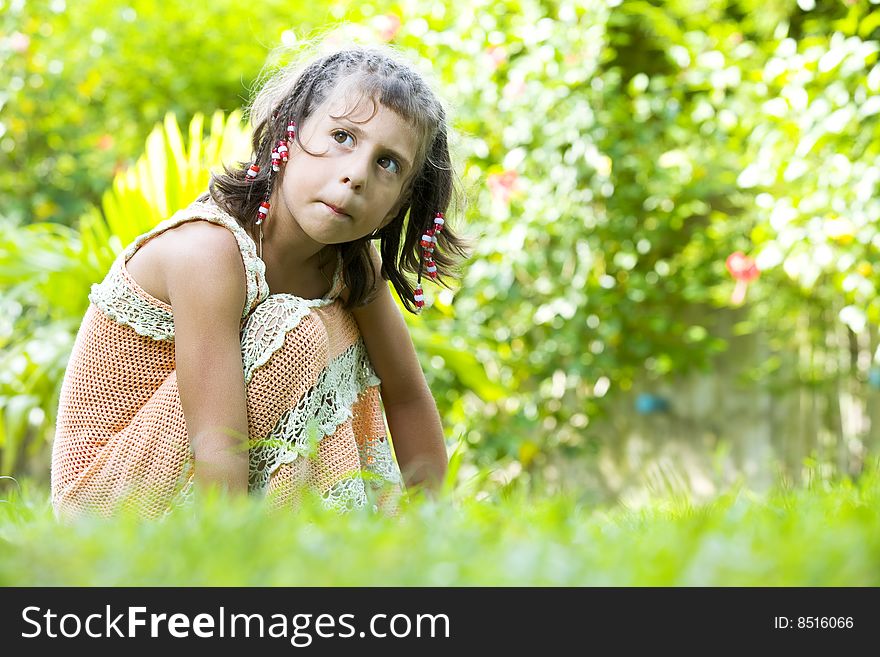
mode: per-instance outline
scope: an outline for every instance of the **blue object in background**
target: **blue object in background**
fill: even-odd
[[[659,395],[647,393],[642,393],[635,399],[635,408],[638,413],[644,415],[654,413],[665,412],[670,409],[670,405],[667,399]]]
[[[880,389],[880,366],[875,365],[870,368],[868,372],[868,382],[870,386],[876,389]]]

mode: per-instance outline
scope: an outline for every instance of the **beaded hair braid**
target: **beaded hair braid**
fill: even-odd
[[[259,229],[258,254],[262,259],[262,224],[268,215],[271,206],[269,202],[273,188],[272,183],[273,173],[279,172],[282,164],[288,162],[288,143],[292,143],[296,136],[296,124],[291,120],[287,126],[288,140],[280,139],[271,154],[271,169],[267,172],[266,183],[266,189],[263,200],[259,205],[254,223]],[[253,183],[262,168],[256,164],[264,150],[268,142],[264,137],[259,148],[255,162],[248,169],[246,175],[247,183]],[[273,120],[277,120],[279,113],[277,109],[273,114]]]
[[[268,213],[274,187],[294,143],[306,153],[298,128],[334,93],[342,91],[358,101],[351,105],[352,110],[364,101],[384,106],[409,122],[421,140],[412,172],[404,187],[400,211],[386,226],[361,239],[337,245],[343,260],[343,277],[349,292],[347,308],[369,303],[377,272],[393,285],[406,309],[416,313],[425,305],[421,282],[423,275],[444,285],[468,250],[464,241],[452,232],[444,214],[452,201],[458,198],[447,142],[446,112],[423,78],[389,48],[353,47],[319,57],[303,67],[286,67],[270,78],[256,96],[249,111],[253,127],[253,159],[212,177],[210,194],[220,206],[236,218],[243,227],[258,235],[261,247],[261,226]],[[381,273],[373,270],[370,241],[380,239]],[[416,274],[415,290],[405,274]]]

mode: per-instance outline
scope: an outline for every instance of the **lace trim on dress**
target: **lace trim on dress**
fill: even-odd
[[[368,500],[363,479],[358,473],[339,480],[321,495],[321,502],[323,507],[328,510],[333,510],[340,514],[367,506]]]
[[[388,441],[383,439],[365,441],[364,444],[358,444],[359,457],[364,470],[370,474],[368,481],[374,490],[381,489],[390,483],[398,485],[402,483],[399,471],[390,449]]]
[[[304,317],[308,315],[313,308],[321,307],[333,302],[329,293],[325,298],[309,300],[287,294],[272,294],[256,308],[246,321],[242,330],[244,338],[242,342],[242,356],[246,385],[250,383],[254,371],[267,363],[274,353],[283,347],[288,332],[297,327]]]
[[[186,222],[201,219],[224,226],[234,234],[241,253],[246,275],[246,302],[242,312],[242,318],[246,317],[255,305],[268,297],[269,292],[265,277],[265,264],[257,256],[254,242],[234,219],[212,203],[195,202],[137,238],[118,256],[104,280],[99,284],[92,284],[89,300],[113,320],[131,327],[140,335],[163,341],[173,341],[174,335],[173,315],[169,306],[158,300],[151,302],[137,293],[135,280],[126,278],[125,264],[144,243],[159,233]]]
[[[172,312],[150,303],[138,294],[126,280],[121,268],[121,255],[114,263],[104,280],[99,284],[93,284],[88,298],[98,309],[115,322],[129,326],[138,334],[159,341],[174,341],[174,325]]]
[[[316,444],[325,437],[333,434],[344,421],[352,417],[351,407],[365,390],[381,383],[370,365],[364,342],[360,339],[344,352],[330,362],[320,375],[317,382],[299,401],[296,406],[284,413],[267,437],[250,446],[249,488],[253,491],[266,492],[272,474],[283,464],[291,463],[300,456],[311,454]]]

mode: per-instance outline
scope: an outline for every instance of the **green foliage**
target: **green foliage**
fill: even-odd
[[[758,248],[758,265],[765,269],[776,269],[779,278],[792,281],[796,292],[812,296],[816,303],[839,310],[840,320],[856,333],[862,333],[867,322],[880,323],[880,303],[877,298],[878,277],[873,265],[878,257],[880,208],[876,192],[880,176],[880,68],[876,63],[880,44],[836,31],[829,37],[814,34],[799,41],[788,38],[781,39],[759,78],[756,74],[741,91],[757,109],[740,128],[749,135],[744,144],[751,163],[740,173],[738,184],[753,191],[751,210],[757,219],[749,237]],[[793,312],[792,296],[768,298],[768,314],[785,317]]]
[[[203,136],[203,115],[196,114],[189,126],[189,144],[185,142],[172,114],[148,136],[146,152],[130,170],[122,171],[104,195],[101,212],[94,208],[84,214],[77,229],[46,221],[21,226],[7,220],[0,222],[0,283],[5,291],[2,300],[5,309],[0,334],[0,450],[0,472],[14,472],[36,454],[45,468],[45,453],[51,441],[62,377],[79,324],[88,305],[89,286],[100,281],[124,246],[188,203],[206,188],[211,169],[219,166],[220,162],[246,156],[249,139],[238,112],[227,119],[219,112],[212,118],[210,136]]]
[[[20,220],[54,220],[70,225],[91,205],[97,205],[109,181],[137,155],[146,135],[170,111],[184,125],[197,113],[219,109],[227,113],[240,107],[269,52],[282,38],[290,40],[295,32],[310,29],[327,19],[327,6],[321,3],[291,3],[278,0],[265,0],[246,9],[235,0],[217,0],[208,5],[172,0],[159,3],[143,0],[121,3],[104,0],[3,0],[0,4],[0,124],[0,204],[4,214]]]
[[[394,519],[363,511],[340,516],[308,503],[299,514],[268,513],[258,500],[203,495],[192,507],[179,510],[159,521],[145,522],[128,516],[105,520],[85,519],[66,525],[56,523],[45,501],[45,489],[8,485],[0,499],[0,586],[539,586],[877,586],[880,582],[880,483],[875,469],[857,481],[799,491],[781,489],[765,498],[742,488],[704,506],[660,499],[642,509],[589,509],[572,497],[533,497],[516,490],[496,490],[480,501],[469,495],[446,496],[434,501],[412,498]]]
[[[435,78],[461,138],[454,142],[470,203],[464,224],[476,242],[475,256],[457,290],[437,292],[431,309],[409,323],[449,432],[461,440],[461,458],[527,472],[555,450],[585,452],[608,438],[595,429],[612,402],[672,375],[709,367],[728,346],[718,327],[736,320],[738,334],[761,333],[782,352],[824,345],[828,333],[842,327],[851,339],[880,319],[877,289],[880,75],[876,2],[831,1],[810,5],[783,0],[626,0],[495,0],[331,3],[326,11],[351,23],[330,38],[391,41]],[[323,8],[296,8],[289,25],[275,23],[279,3],[266,1],[248,12],[251,23],[240,29],[238,6],[228,0],[194,8],[178,2],[132,4],[127,8],[91,0],[68,12],[60,2],[3,2],[1,59],[7,91],[0,94],[0,202],[8,215],[71,220],[107,187],[115,162],[135,157],[147,132],[170,109],[186,121],[198,111],[236,109],[272,45],[300,38],[327,18]],[[94,212],[84,214],[80,240],[92,234],[77,282],[95,276],[127,239],[171,209],[158,202],[138,208],[139,225],[105,199],[102,207],[110,232]],[[74,281],[38,288],[39,268],[22,263],[8,296],[4,327],[33,305],[32,328],[75,314]],[[750,384],[784,387],[834,376],[823,361],[801,363],[797,372],[780,372],[784,358],[773,356],[749,372]],[[735,250],[756,257],[761,272],[740,308],[731,300],[735,285],[724,263]],[[20,254],[35,248],[64,272],[64,232],[5,238]],[[160,178],[136,167],[127,189],[162,189]],[[16,426],[47,397],[48,387],[9,412]],[[49,382],[16,358],[3,376]],[[53,327],[55,363],[69,342],[70,326]],[[16,280],[34,294],[25,304]],[[814,332],[797,329],[806,315]]]
[[[166,115],[162,124],[156,126],[147,138],[144,153],[132,167],[119,173],[114,180],[112,189],[103,195],[102,210],[114,244],[119,249],[187,205],[207,189],[211,173],[220,169],[222,164],[248,158],[250,146],[249,132],[238,110],[226,117],[218,110],[212,117],[208,141],[203,137],[204,117],[197,113],[189,125],[187,139],[183,137],[173,114]]]
[[[454,401],[446,418],[486,462],[515,459],[526,467],[554,449],[584,449],[595,440],[609,440],[592,429],[614,399],[667,376],[711,367],[713,358],[728,347],[717,327],[746,317],[740,328],[768,333],[772,344],[805,346],[791,329],[797,317],[815,307],[832,307],[852,331],[864,330],[864,305],[876,303],[872,259],[880,206],[876,201],[877,97],[877,25],[868,3],[826,3],[812,14],[789,2],[705,0],[696,11],[693,3],[485,1],[467,4],[399,2],[386,11],[401,18],[393,41],[429,62],[450,98],[462,139],[463,177],[473,196],[467,222],[476,238],[476,253],[452,305],[455,314],[442,330],[466,343],[509,394],[497,401],[449,391]],[[725,259],[736,250],[757,257],[763,273],[748,292],[748,306],[738,309]],[[786,233],[773,209],[800,205],[795,232]],[[756,364],[753,385],[771,385],[774,365]],[[821,295],[803,286],[799,270],[825,286]],[[783,176],[792,165],[801,167],[799,176]],[[786,98],[793,93],[804,102],[794,107]],[[801,97],[783,86],[807,87]],[[806,338],[822,345],[824,334]],[[354,12],[356,22],[374,20]],[[800,226],[811,224],[812,238]],[[806,305],[805,292],[817,298]]]

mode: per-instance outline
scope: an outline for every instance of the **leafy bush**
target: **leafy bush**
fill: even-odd
[[[878,150],[877,2],[769,3],[752,0],[705,0],[695,12],[693,2],[484,0],[469,3],[404,0],[331,7],[352,24],[332,37],[343,44],[353,33],[368,40],[392,41],[434,74],[453,111],[463,178],[472,198],[466,224],[476,239],[477,250],[459,290],[437,293],[429,313],[410,322],[450,434],[463,437],[478,464],[500,463],[509,477],[538,467],[554,452],[590,453],[614,440],[598,428],[611,403],[661,380],[696,369],[709,370],[728,343],[718,327],[733,322],[737,333],[764,335],[771,348],[798,362],[799,350],[824,349],[831,335],[840,344],[829,358],[803,359],[792,372],[777,354],[753,365],[747,382],[782,390],[848,376],[863,384],[871,363],[848,347],[864,343],[880,314],[877,298]],[[20,2],[5,14],[4,74],[16,79],[0,113],[7,134],[0,143],[11,158],[28,152],[50,164],[21,159],[0,167],[0,193],[18,199],[4,207],[37,207],[47,200],[19,170],[38,170],[74,190],[101,189],[111,157],[88,185],[76,181],[100,168],[68,159],[56,167],[48,150],[92,153],[105,128],[95,116],[113,116],[111,133],[132,154],[139,139],[126,125],[146,132],[167,102],[185,115],[212,103],[221,108],[237,107],[241,70],[254,76],[264,56],[246,30],[231,26],[232,3],[213,4],[212,31],[167,30],[192,9],[170,2],[155,10],[136,2],[137,25],[128,25],[129,12],[92,0],[80,13],[25,10]],[[738,251],[755,258],[760,274],[739,306],[727,262]],[[103,79],[84,64],[96,41],[113,58]],[[95,102],[49,102],[49,92],[62,97],[72,81]],[[178,47],[147,57],[160,25]],[[316,8],[293,31],[300,36],[321,19]],[[285,26],[266,20],[273,30],[261,43],[274,46]],[[63,60],[64,81],[32,67],[57,68]],[[35,149],[17,147],[27,123]],[[78,43],[69,45],[55,26],[69,26]],[[241,69],[215,66],[220,60],[241,62]],[[18,359],[13,378],[29,376]],[[204,58],[191,55],[196,42]],[[70,67],[59,53],[70,51]]]
[[[878,124],[877,18],[867,3],[828,3],[812,12],[789,4],[710,0],[696,13],[691,2],[547,2],[510,0],[467,5],[400,3],[395,42],[428,60],[450,94],[463,139],[464,180],[475,192],[468,223],[477,235],[477,252],[453,304],[454,315],[443,329],[455,345],[468,343],[508,394],[495,400],[451,389],[448,419],[486,463],[513,460],[526,468],[553,450],[581,451],[614,439],[597,429],[611,402],[663,378],[712,367],[715,357],[729,346],[718,327],[735,323],[737,332],[765,334],[771,347],[798,357],[797,349],[824,348],[828,332],[865,330],[864,305],[875,305],[873,261],[880,207],[876,200]],[[827,377],[849,376],[818,361],[810,374],[777,372],[782,359],[755,363],[746,380],[753,386],[796,386],[826,368]],[[737,285],[728,270],[728,258],[737,251],[758,258],[762,277],[751,285],[743,308],[734,296]],[[838,320],[806,336],[794,327],[803,315],[828,309],[843,310]],[[784,175],[794,165],[800,175]]]
[[[2,0],[0,10],[0,100],[0,205],[5,215],[20,221],[50,220],[72,225],[89,206],[98,204],[113,175],[136,159],[146,135],[170,112],[184,125],[197,113],[238,110],[272,47],[327,20],[327,7],[321,3],[291,3],[278,0],[265,0],[246,7],[233,0],[217,0],[208,4],[169,0],[160,3],[132,0],[123,4],[106,0],[28,0]]]

